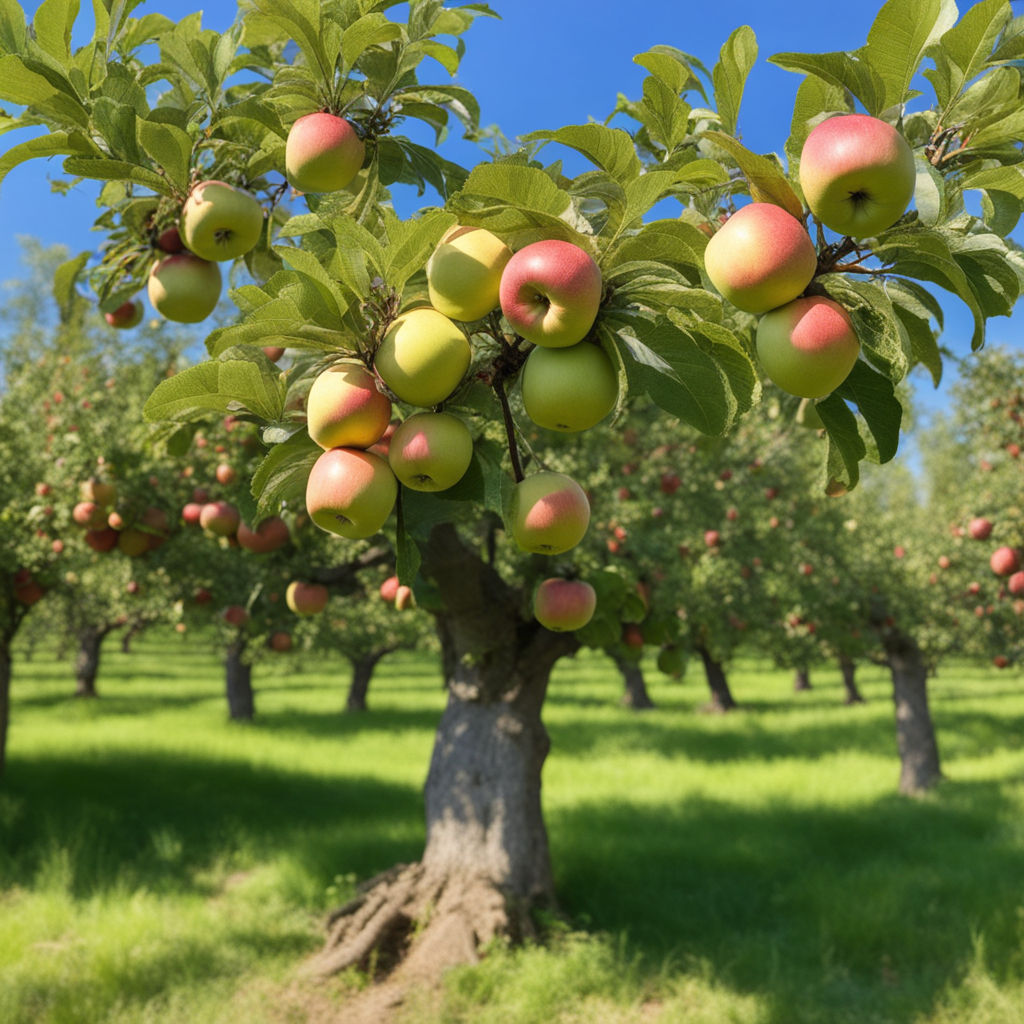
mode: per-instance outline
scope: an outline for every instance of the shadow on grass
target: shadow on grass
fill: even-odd
[[[660,963],[667,958],[700,968],[729,989],[759,996],[771,1009],[763,1024],[792,1024],[799,1021],[910,1021],[932,1008],[941,992],[970,968],[979,935],[984,936],[988,970],[998,977],[1020,973],[1022,856],[1019,839],[1003,823],[1014,813],[997,784],[945,783],[936,798],[916,802],[893,796],[868,807],[848,810],[768,806],[752,809],[700,798],[657,810],[625,803],[581,806],[559,815],[551,830],[559,893],[567,910],[591,928],[626,934],[631,948]]]
[[[237,855],[259,863],[284,854],[326,888],[338,874],[370,875],[400,861],[418,858],[423,845],[422,800],[418,789],[386,783],[367,775],[328,778],[176,752],[145,754],[104,751],[92,758],[48,757],[9,763],[0,797],[0,886],[32,885],[56,856],[63,858],[69,891],[80,898],[116,885],[163,890],[197,889],[196,875]]]

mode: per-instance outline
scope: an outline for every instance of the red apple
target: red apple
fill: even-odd
[[[592,617],[596,608],[596,592],[590,584],[581,580],[569,580],[558,578],[550,578],[541,582],[534,593],[533,608],[535,618],[543,627],[556,632],[577,630],[586,625]]]
[[[990,558],[990,567],[997,576],[1009,576],[1017,572],[1021,566],[1017,552],[1009,546],[1001,546],[994,551]]]
[[[272,516],[262,521],[255,529],[251,529],[244,523],[240,523],[236,534],[239,545],[244,549],[254,553],[263,554],[277,550],[287,544],[291,538],[287,524],[279,516]]]
[[[293,581],[287,586],[285,598],[287,606],[295,613],[301,615],[311,615],[319,613],[325,608],[329,598],[328,588],[320,584]]]
[[[200,526],[219,536],[233,536],[236,532],[241,519],[237,508],[229,502],[223,501],[216,501],[204,505],[200,514]]]
[[[976,517],[971,520],[968,526],[968,533],[973,539],[980,540],[986,540],[990,535],[993,528],[993,524],[989,519],[982,517]]]

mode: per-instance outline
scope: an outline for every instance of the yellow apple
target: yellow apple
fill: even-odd
[[[455,320],[465,322],[479,320],[499,305],[499,288],[503,270],[512,256],[511,250],[496,236],[485,229],[456,225],[444,235],[425,266],[430,304],[443,314]]]
[[[202,259],[219,262],[235,259],[250,251],[258,242],[264,226],[263,210],[255,197],[222,181],[211,180],[195,184],[183,207],[181,217],[181,235],[188,249]]]

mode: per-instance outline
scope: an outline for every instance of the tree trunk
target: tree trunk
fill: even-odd
[[[310,967],[316,974],[330,974],[357,964],[392,972],[377,999],[397,998],[412,984],[431,978],[453,963],[476,961],[479,948],[497,937],[517,940],[533,934],[532,909],[554,904],[554,890],[546,830],[541,807],[541,773],[550,742],[540,717],[550,672],[558,658],[579,647],[574,635],[548,632],[524,613],[529,603],[461,540],[452,524],[436,526],[423,553],[422,573],[439,588],[442,611],[435,613],[447,672],[448,701],[439,723],[425,787],[426,845],[420,863],[398,866],[364,884],[358,896],[331,916],[327,945]]]
[[[107,628],[85,627],[79,633],[79,643],[75,666],[76,691],[75,696],[81,698],[97,698],[96,681],[100,664],[103,641],[108,632]]]
[[[711,697],[707,710],[722,713],[735,709],[738,705],[732,695],[722,664],[714,659],[708,649],[699,645],[696,649],[702,660]]]
[[[637,710],[654,709],[655,705],[648,693],[639,660],[625,657],[618,653],[612,653],[612,658],[623,677],[625,688],[621,701],[621,705]]]
[[[856,667],[854,661],[848,655],[840,655],[839,663],[845,694],[844,703],[848,705],[863,703],[864,699],[856,683],[855,676]]]
[[[391,648],[371,652],[351,659],[352,669],[352,674],[346,702],[346,711],[351,712],[367,711],[366,695],[376,666],[379,661]]]
[[[901,764],[899,791],[911,795],[925,792],[942,780],[938,748],[928,702],[926,669],[920,649],[914,639],[896,630],[887,630],[882,639],[892,676],[898,745]]]
[[[251,679],[252,667],[244,658],[246,643],[240,636],[227,647],[225,667],[226,671],[226,693],[230,720],[251,721],[254,714],[254,698]]]
[[[808,666],[798,666],[795,671],[793,686],[795,692],[801,692],[811,690],[810,672]]]
[[[9,718],[10,698],[10,686],[12,671],[12,660],[9,642],[0,641],[0,779],[3,775],[5,766],[6,744]]]

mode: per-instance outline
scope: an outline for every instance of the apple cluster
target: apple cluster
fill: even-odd
[[[728,218],[706,246],[705,267],[712,284],[734,307],[760,317],[756,331],[757,354],[768,376],[783,390],[808,400],[827,396],[846,379],[859,357],[860,346],[851,318],[840,304],[822,295],[803,295],[818,271],[818,255],[804,222],[772,202],[752,202]],[[799,180],[807,204],[818,223],[853,241],[877,235],[899,220],[913,195],[916,174],[913,153],[903,136],[887,123],[870,115],[848,114],[828,118],[810,131],[800,155]]]
[[[117,488],[114,483],[94,476],[80,484],[80,501],[72,508],[72,521],[85,529],[84,541],[93,550],[103,553],[116,549],[128,557],[137,558],[161,546],[170,535],[170,522],[166,512],[153,504],[138,511],[126,507],[117,507]]]

